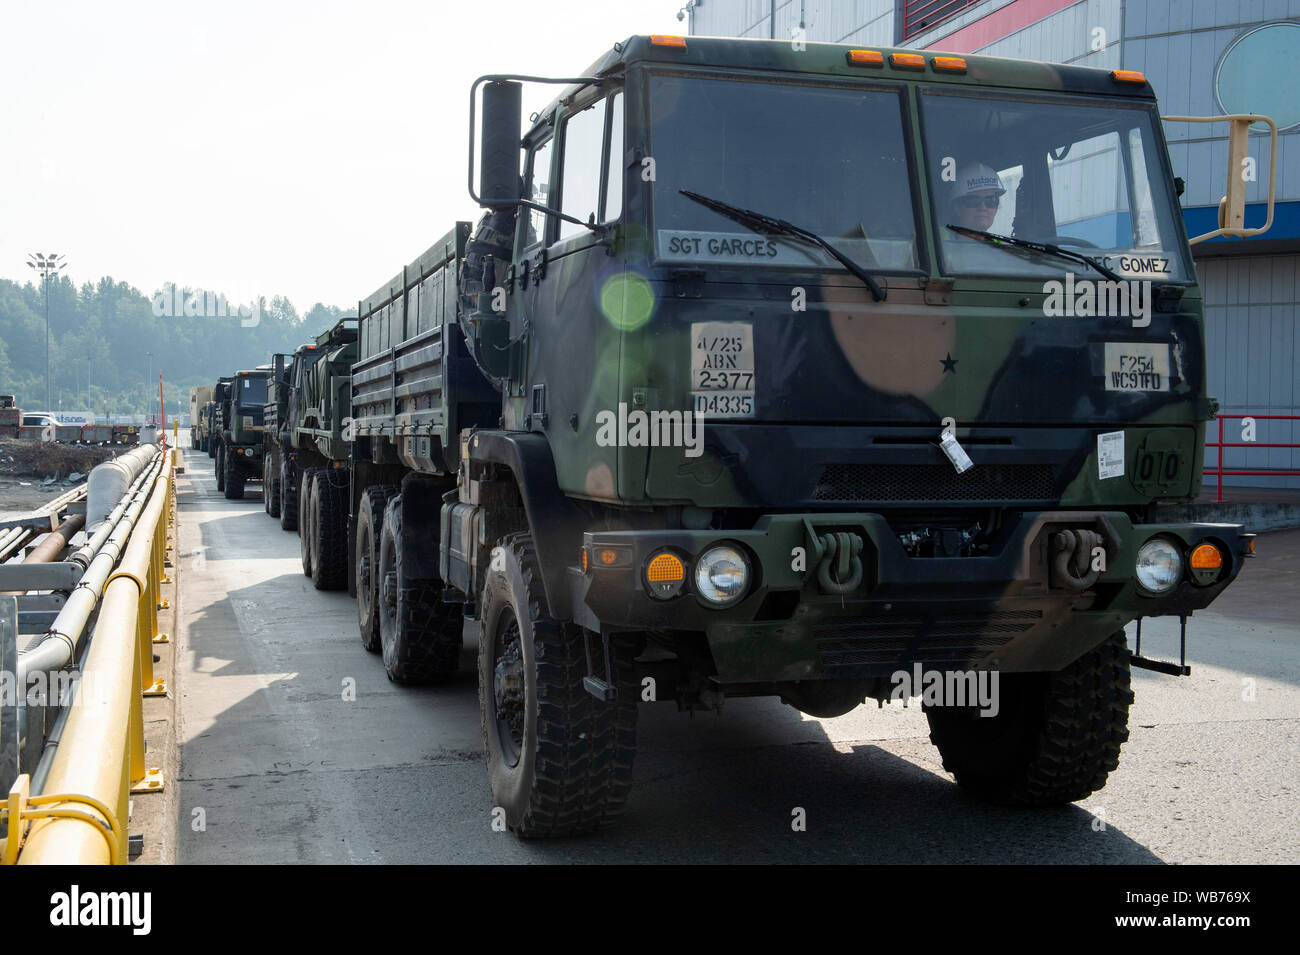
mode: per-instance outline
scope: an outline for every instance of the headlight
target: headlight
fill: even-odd
[[[1139,582],[1145,589],[1153,593],[1163,593],[1172,589],[1180,579],[1182,572],[1182,559],[1180,553],[1169,541],[1158,537],[1148,541],[1139,549],[1136,564],[1136,575]]]
[[[750,583],[750,568],[747,560],[737,548],[729,545],[717,545],[704,552],[696,563],[695,584],[697,594],[710,605],[720,608],[735,604],[744,597]]]

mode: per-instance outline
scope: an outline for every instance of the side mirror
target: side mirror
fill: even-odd
[[[474,197],[481,206],[495,208],[516,205],[521,199],[519,169],[520,156],[522,84],[510,81],[492,81],[483,87],[480,159],[480,194]]]
[[[1218,229],[1189,239],[1190,245],[1221,236],[1246,237],[1262,234],[1271,228],[1275,198],[1277,130],[1276,124],[1267,116],[1252,114],[1228,114],[1214,117],[1162,116],[1166,122],[1230,122],[1229,147],[1226,192],[1220,201],[1218,211]],[[1244,224],[1247,167],[1252,165],[1248,156],[1248,136],[1252,123],[1267,122],[1271,132],[1271,152],[1269,164],[1269,184],[1266,221],[1261,228],[1247,228]]]

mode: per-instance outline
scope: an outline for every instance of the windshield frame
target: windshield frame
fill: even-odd
[[[912,82],[871,76],[859,80],[852,77],[810,76],[804,73],[715,69],[689,69],[660,64],[636,70],[638,129],[627,126],[628,147],[637,131],[644,136],[646,155],[660,159],[655,152],[653,119],[652,84],[657,77],[759,84],[783,87],[810,87],[816,90],[840,89],[852,92],[868,91],[893,94],[897,97],[899,130],[905,153],[916,265],[907,269],[862,266],[873,275],[912,278],[931,275],[931,246],[925,235],[921,185],[917,173],[917,146],[913,123]],[[826,253],[827,262],[781,264],[739,260],[733,262],[660,256],[655,182],[642,182],[637,178],[643,194],[651,259],[656,266],[673,269],[707,270],[719,273],[734,272],[743,274],[746,282],[763,282],[762,275],[772,274],[772,284],[787,284],[790,275],[816,274],[824,284],[862,287],[861,281]],[[766,215],[775,214],[760,201],[748,200],[740,204]],[[625,125],[629,122],[632,100],[625,100]],[[736,237],[758,236],[755,232],[737,231]],[[790,220],[794,225],[808,228],[809,222]],[[632,210],[625,191],[625,214]],[[832,242],[839,236],[822,237]],[[863,199],[870,200],[864,188]],[[853,259],[853,252],[842,250]]]
[[[922,155],[929,161],[931,153],[926,116],[925,96],[1012,101],[1030,104],[1100,108],[1112,111],[1125,109],[1144,114],[1151,123],[1154,163],[1162,172],[1159,183],[1148,175],[1147,184],[1152,194],[1152,209],[1159,216],[1157,192],[1162,192],[1171,214],[1171,226],[1178,235],[1173,241],[1163,242],[1161,250],[1177,254],[1183,277],[1152,279],[1156,284],[1189,287],[1197,285],[1195,266],[1188,242],[1183,210],[1172,187],[1173,172],[1156,100],[1122,99],[1083,93],[1066,93],[987,86],[941,86],[934,84],[918,84],[915,105],[915,117]],[[951,266],[945,253],[945,244],[953,234],[940,214],[942,202],[935,193],[931,176],[925,175],[933,238],[935,268],[945,279],[1043,282],[1054,277],[1041,272],[957,270]],[[1089,266],[1046,255],[1040,258],[1044,268],[1049,262],[1060,269],[1069,269],[1078,277],[1096,279],[1100,274]],[[1118,254],[1107,250],[1069,245],[1067,249],[1105,262]],[[1135,186],[1126,160],[1122,165],[1131,214]],[[1032,261],[1029,252],[1008,251],[1004,255],[1012,269],[1016,258],[1027,264]],[[1139,280],[1152,277],[1121,273],[1124,280]]]

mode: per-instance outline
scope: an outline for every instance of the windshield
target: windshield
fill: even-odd
[[[261,406],[267,404],[267,378],[258,378],[244,377],[239,380],[238,397],[238,403],[242,406],[250,405]]]
[[[942,261],[946,272],[1057,277],[1067,270],[1096,277],[1088,265],[1051,258],[1035,258],[953,233],[948,224],[1058,246],[1096,259],[1121,277],[1180,282],[1192,280],[1183,256],[1184,228],[1167,186],[1149,106],[1001,98],[926,90],[922,95],[922,123]]]
[[[843,269],[827,252],[803,241],[760,235],[680,194],[682,189],[790,222],[824,238],[865,269],[912,270],[918,267],[908,154],[904,145],[901,96],[895,91],[657,75],[650,82],[654,166],[653,195],[658,257],[662,260],[737,265],[753,264]]]

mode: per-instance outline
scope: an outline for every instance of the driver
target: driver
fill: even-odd
[[[982,163],[973,163],[961,168],[950,192],[950,204],[955,219],[952,224],[979,231],[988,231],[997,215],[1001,197],[1006,191],[997,172],[989,165]]]

